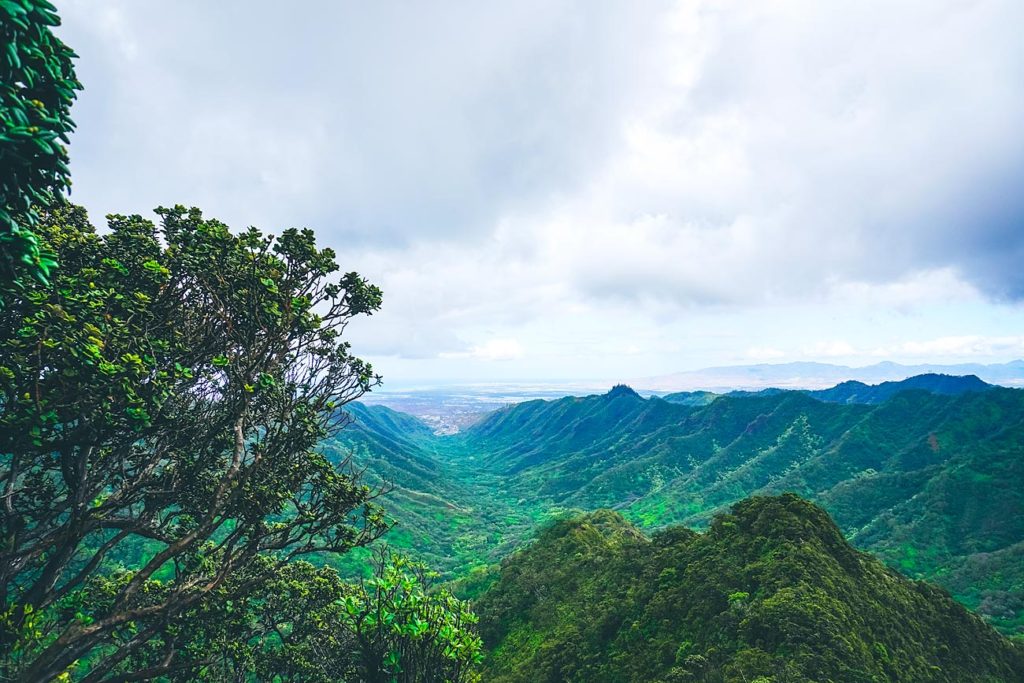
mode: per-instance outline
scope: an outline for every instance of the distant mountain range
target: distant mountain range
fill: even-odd
[[[741,389],[783,388],[788,389],[821,389],[849,380],[870,383],[898,381],[921,374],[975,375],[986,382],[1009,387],[1024,386],[1024,359],[1006,363],[985,365],[975,363],[947,365],[932,364],[906,365],[890,362],[884,362],[864,367],[853,367],[813,362],[801,362],[715,367],[660,376],[634,379],[628,383],[638,390],[661,392],[693,391],[702,390],[720,392]]]
[[[990,390],[996,386],[983,381],[975,375],[957,376],[931,373],[912,377],[899,381],[882,382],[876,385],[870,385],[854,380],[845,381],[831,388],[818,390],[796,390],[823,402],[852,404],[875,405],[882,403],[903,391],[920,390],[939,395],[952,395]],[[670,393],[661,397],[665,400],[685,405],[698,406],[708,404],[723,394],[706,391]],[[757,391],[734,390],[723,395],[733,397],[774,395],[788,390],[776,388],[768,388]]]

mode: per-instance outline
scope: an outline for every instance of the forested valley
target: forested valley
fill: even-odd
[[[410,547],[448,576],[481,575],[534,533],[536,526],[576,511],[611,508],[642,529],[655,530],[676,524],[699,530],[742,498],[793,492],[820,505],[832,516],[848,540],[912,578],[937,582],[1008,635],[1023,633],[1024,548],[1022,442],[1024,438],[1024,392],[936,375],[913,378],[883,403],[828,402],[802,391],[702,397],[699,406],[680,394],[644,399],[624,386],[602,395],[523,403],[494,413],[455,436],[434,436],[425,425],[382,406],[351,405],[354,423],[327,445],[336,460],[350,453],[369,473],[393,483],[388,513],[400,522],[390,535],[392,545]]]

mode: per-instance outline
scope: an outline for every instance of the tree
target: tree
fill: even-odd
[[[51,28],[60,24],[54,6],[44,0],[8,0],[0,4],[0,37],[4,49],[0,61],[0,225],[0,289],[5,289],[23,271],[44,283],[55,263],[53,254],[43,249],[31,228],[37,218],[33,205],[48,205],[56,194],[70,185],[66,145],[74,124],[68,113],[81,85],[76,79],[72,61],[74,53],[52,34]]]
[[[233,579],[226,584],[223,594],[183,616],[175,625],[176,633],[188,634],[180,645],[213,655],[207,668],[170,677],[175,681],[213,680],[300,681],[304,683],[334,683],[342,681],[401,683],[468,683],[479,680],[474,670],[481,659],[481,643],[474,630],[476,621],[468,606],[445,589],[432,590],[427,573],[421,565],[382,550],[376,554],[373,577],[356,585],[345,583],[334,569],[300,561],[289,564],[240,597],[232,592]],[[144,668],[150,664],[140,660],[136,668]]]
[[[422,564],[383,551],[378,555],[373,578],[362,582],[343,599],[343,621],[355,636],[359,654],[358,680],[368,683],[467,683],[478,680],[474,666],[482,661],[482,641],[474,630],[477,619],[466,604],[446,589],[430,591],[431,575]]]
[[[36,229],[45,246],[60,254],[61,268],[50,283],[31,281],[0,310],[0,507],[3,511],[0,551],[0,672],[5,680],[42,681],[64,675],[76,661],[86,681],[137,680],[170,672],[195,672],[209,663],[210,653],[188,646],[190,636],[178,627],[185,615],[215,609],[227,592],[240,599],[299,556],[347,550],[373,541],[387,528],[372,491],[316,451],[318,442],[345,424],[342,406],[379,382],[369,365],[354,356],[341,335],[351,318],[378,310],[382,293],[354,272],[337,277],[334,252],[317,248],[311,231],[288,229],[275,238],[253,229],[237,235],[195,209],[158,209],[160,228],[138,216],[109,216],[110,233],[98,235],[81,209],[65,205],[42,217]]]

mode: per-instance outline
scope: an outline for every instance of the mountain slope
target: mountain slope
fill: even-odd
[[[897,381],[889,381],[873,385],[853,380],[844,381],[830,388],[817,390],[788,390],[776,388],[767,388],[756,391],[736,390],[721,395],[708,391],[676,392],[661,396],[664,400],[682,405],[701,406],[707,405],[720,396],[739,397],[771,396],[787,391],[798,391],[823,402],[874,405],[880,404],[904,391],[921,390],[936,394],[954,396],[972,392],[985,391],[996,386],[983,381],[975,375],[960,376],[928,373]]]
[[[480,518],[474,506],[474,494],[447,465],[444,457],[437,448],[438,442],[430,427],[418,419],[382,406],[352,403],[346,406],[352,422],[323,446],[328,456],[337,462],[348,458],[365,483],[376,488],[383,487],[387,492],[380,500],[395,526],[386,536],[389,544],[408,550],[414,549],[420,559],[447,567],[451,548],[464,528],[477,528]],[[366,570],[368,551],[358,550],[343,557],[341,569],[354,572]]]
[[[855,381],[843,382],[832,388],[806,392],[811,396],[819,400],[827,402],[868,404],[875,405],[883,403],[899,393],[910,390],[923,390],[934,394],[954,396],[972,392],[986,391],[995,387],[974,375],[958,376],[930,373],[911,377],[901,381],[890,381],[874,385],[870,385]]]
[[[535,507],[526,509],[516,505],[495,475],[475,466],[473,452],[462,453],[457,442],[435,434],[430,426],[417,418],[379,405],[366,405],[356,402],[345,406],[352,422],[321,447],[336,463],[348,459],[366,484],[386,490],[379,500],[394,526],[383,539],[387,544],[413,555],[449,576],[462,575],[473,567],[496,562],[530,534],[541,517]],[[368,550],[358,549],[343,557],[339,568],[348,573],[366,572]]]
[[[715,519],[706,535],[675,527],[646,539],[617,514],[603,511],[557,523],[544,531],[533,545],[504,562],[498,579],[476,604],[485,641],[490,650],[485,679],[497,682],[539,681],[712,681],[993,681],[1024,681],[1024,653],[933,586],[908,580],[849,546],[823,511],[793,495],[745,500]]]
[[[1024,634],[1024,397],[1024,391],[996,388],[951,396],[919,390],[900,392],[880,405],[823,402],[801,392],[719,397],[708,405],[681,405],[654,398],[645,400],[625,387],[604,395],[524,403],[496,412],[462,434],[440,438],[418,421],[386,409],[352,407],[357,422],[326,447],[338,459],[351,450],[375,481],[393,481],[396,490],[381,500],[397,524],[387,542],[415,552],[451,578],[496,561],[529,537],[536,525],[570,510],[616,509],[635,524],[655,529],[672,523],[704,528],[713,516],[746,496],[794,492],[825,507],[850,541],[909,576],[937,581],[1005,632]]]
[[[340,460],[349,457],[367,470],[367,474],[378,482],[385,480],[404,489],[443,495],[449,492],[438,487],[438,481],[442,466],[437,456],[432,431],[426,424],[414,417],[385,407],[354,402],[345,406],[351,422],[326,446],[333,459]]]
[[[506,475],[504,485],[517,497],[555,508],[616,508],[635,523],[654,528],[675,522],[701,528],[715,514],[745,496],[795,492],[824,506],[857,547],[870,550],[914,578],[931,578],[947,585],[970,607],[992,606],[990,617],[1008,632],[1024,632],[1024,571],[1009,548],[1024,541],[1024,391],[995,388],[949,396],[919,390],[903,391],[880,405],[825,403],[800,392],[721,397],[706,406],[681,405],[620,394],[518,406],[496,413],[460,437],[465,447],[485,454],[487,465]],[[988,579],[978,583],[964,580],[964,566],[986,567]]]

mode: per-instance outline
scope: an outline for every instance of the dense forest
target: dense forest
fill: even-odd
[[[72,51],[53,35],[60,18],[46,0],[2,0],[0,71],[0,666],[0,680],[20,683],[166,681],[437,683],[484,681],[777,681],[1024,681],[1024,457],[1024,393],[965,378],[927,376],[873,387],[849,382],[823,392],[693,393],[646,399],[622,385],[604,395],[529,402],[494,412],[460,434],[441,437],[412,416],[357,402],[382,379],[349,345],[346,325],[381,309],[383,292],[356,272],[346,272],[310,229],[236,230],[192,207],[156,207],[155,217],[109,214],[102,229],[67,199],[70,110],[79,89]]]
[[[328,445],[335,458],[349,454],[394,484],[388,513],[400,522],[389,538],[393,544],[412,548],[438,568],[457,576],[495,563],[529,537],[537,524],[574,510],[614,508],[638,526],[652,531],[673,523],[704,529],[712,517],[747,496],[795,492],[825,507],[853,544],[876,555],[911,578],[936,581],[1007,634],[1024,633],[1024,485],[1024,391],[979,386],[975,379],[960,380],[961,393],[950,393],[950,378],[909,379],[913,389],[894,394],[885,403],[826,402],[802,392],[762,392],[755,395],[728,395],[694,405],[642,397],[622,386],[604,395],[523,403],[492,414],[458,436],[436,437],[423,425],[381,406],[352,406],[355,423]],[[928,381],[944,388],[933,392],[924,388]]]
[[[483,637],[493,655],[485,662],[488,681],[658,682],[681,681],[949,681],[1024,681],[1024,652],[1004,640],[942,591],[922,582],[910,581],[848,545],[825,512],[789,493],[776,498],[752,498],[737,504],[730,513],[717,515],[705,534],[674,526],[647,538],[617,514],[606,510],[559,521],[545,529],[531,546],[503,562],[499,578],[477,603]]]

